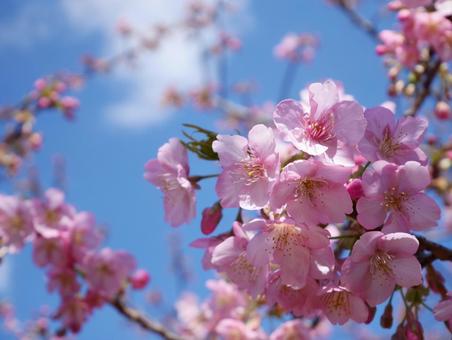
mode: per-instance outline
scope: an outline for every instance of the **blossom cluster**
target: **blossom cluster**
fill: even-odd
[[[195,295],[186,292],[176,303],[177,320],[173,324],[176,333],[185,339],[206,339],[210,338],[262,340],[303,339],[309,339],[320,335],[320,331],[311,329],[301,320],[295,320],[284,322],[270,334],[266,333],[262,326],[262,316],[259,310],[259,303],[255,304],[251,297],[242,291],[235,285],[222,280],[210,280],[205,283],[211,294],[209,298],[200,303]],[[322,331],[324,336],[330,331],[325,327]]]
[[[80,86],[82,80],[80,76],[69,74],[61,74],[38,79],[35,81],[34,88],[23,100],[20,104],[14,107],[5,107],[0,109],[0,119],[5,122],[5,132],[0,143],[0,166],[4,167],[11,174],[15,174],[26,156],[33,151],[38,150],[41,146],[43,138],[41,133],[34,130],[37,115],[47,110],[55,110],[60,111],[67,119],[72,119],[80,104],[77,99],[66,94],[69,90]]]
[[[0,234],[2,246],[12,253],[19,251],[26,243],[32,243],[34,263],[45,270],[47,279],[47,288],[49,292],[56,292],[60,298],[60,305],[53,318],[61,321],[64,331],[78,332],[93,310],[114,300],[129,284],[134,288],[139,289],[145,287],[149,279],[148,274],[142,270],[136,270],[135,258],[125,251],[116,251],[109,248],[99,248],[102,238],[102,234],[96,223],[93,215],[87,212],[77,211],[75,207],[65,202],[65,195],[57,189],[48,189],[43,198],[38,198],[26,200],[15,196],[0,195]]]
[[[223,208],[237,208],[239,212],[230,232],[194,241],[193,246],[205,249],[204,268],[213,268],[251,296],[263,298],[268,305],[275,305],[296,316],[324,316],[334,324],[343,324],[350,319],[362,323],[371,321],[375,307],[388,299],[399,286],[403,289],[421,285],[423,281],[421,265],[415,255],[419,247],[419,241],[411,232],[428,230],[436,225],[440,215],[439,206],[425,191],[431,180],[426,156],[420,145],[428,125],[426,119],[415,117],[396,118],[393,112],[382,106],[366,109],[344,93],[336,82],[312,83],[301,100],[285,99],[277,105],[273,114],[273,125],[258,124],[251,128],[247,136],[218,134],[211,144],[211,151],[216,155],[222,170],[216,182],[217,203],[203,212],[202,232],[211,234],[221,222]],[[178,139],[173,138],[159,150],[157,159],[150,160],[145,166],[145,178],[158,187],[164,194],[166,220],[174,227],[191,221],[195,216],[197,181],[203,176],[190,176],[187,151]],[[336,238],[351,238],[350,256],[342,257],[341,244]]]

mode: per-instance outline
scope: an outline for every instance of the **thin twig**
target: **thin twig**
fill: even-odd
[[[379,41],[378,35],[378,31],[376,27],[367,19],[363,17],[345,0],[338,0],[337,3],[338,7],[351,19],[351,21],[359,27],[373,39]]]
[[[431,68],[426,71],[426,75],[423,83],[421,92],[416,97],[412,105],[405,113],[406,116],[415,116],[418,111],[422,106],[425,101],[428,97],[431,92],[431,86],[436,76],[439,71],[441,64],[441,60],[437,60],[432,66]]]
[[[452,250],[444,246],[429,240],[422,236],[415,235],[419,242],[419,248],[418,252],[427,251],[431,254],[421,259],[421,264],[424,266],[432,262],[437,259],[444,261],[452,261]]]
[[[116,309],[121,315],[125,316],[128,320],[137,324],[142,328],[147,331],[152,332],[159,335],[164,339],[171,340],[183,340],[182,338],[168,330],[164,326],[157,322],[150,319],[143,315],[137,310],[127,306],[125,304],[119,297],[110,303],[112,307]]]

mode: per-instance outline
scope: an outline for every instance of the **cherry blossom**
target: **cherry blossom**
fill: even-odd
[[[219,176],[216,187],[216,191],[221,200],[222,207],[240,207],[250,210],[256,210],[265,207],[268,202],[272,186],[279,172],[279,157],[275,150],[275,141],[272,129],[260,124],[255,126],[249,131],[248,138],[236,135],[237,136],[218,135],[217,140],[213,142],[212,147],[214,151],[218,153],[223,172]]]
[[[194,218],[196,213],[195,209],[196,197],[195,199],[194,185],[190,182],[189,175],[189,168],[187,151],[177,138],[172,138],[158,150],[157,158],[146,162],[144,178],[159,188],[164,193],[165,219],[174,227],[190,222]]]
[[[271,196],[271,206],[276,209],[286,206],[288,214],[297,222],[312,225],[320,223],[326,224],[339,222],[343,221],[345,214],[352,213],[352,201],[344,185],[351,174],[351,169],[342,166],[326,164],[311,158],[311,159],[292,162],[284,168],[278,180],[273,189]]]
[[[414,255],[418,249],[419,243],[417,239],[413,236],[405,233],[396,233],[386,234],[376,231],[372,231],[366,233],[354,244],[351,255],[344,263],[342,267],[342,281],[345,287],[349,289],[354,293],[361,295],[367,302],[371,306],[375,306],[385,301],[392,293],[395,288],[396,284],[402,287],[410,287],[418,285],[422,283],[422,276],[420,264]]]
[[[394,113],[382,106],[371,109],[367,109],[364,114],[368,122],[364,137],[359,144],[359,150],[365,158],[371,161],[384,160],[398,164],[403,164],[408,161],[417,161],[424,164],[426,161],[426,155],[419,147],[428,125],[427,119],[416,117],[406,117],[402,118],[398,121],[396,121]]]
[[[301,103],[290,99],[284,100],[277,105],[273,118],[276,126],[285,136],[285,140],[291,143],[298,149],[312,155],[319,155],[326,152],[331,158],[335,155],[339,141],[352,145],[357,144],[363,136],[366,126],[366,121],[363,115],[363,109],[357,102],[349,100],[340,100],[339,95],[340,91],[337,85],[333,81],[329,80],[323,83],[314,83],[309,86],[309,110],[305,111]]]
[[[431,180],[428,169],[417,162],[410,161],[400,166],[382,161],[376,161],[364,174],[362,179],[364,196],[359,199],[357,204],[358,220],[366,229],[373,229],[383,225],[383,231],[387,233],[397,231],[424,230],[436,225],[440,215],[440,210],[435,201],[423,192]]]

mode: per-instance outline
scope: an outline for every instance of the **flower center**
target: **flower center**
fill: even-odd
[[[335,137],[332,131],[333,119],[332,114],[330,114],[325,117],[317,121],[309,121],[307,125],[306,132],[307,136],[311,139],[318,142],[325,142]]]
[[[378,251],[371,257],[370,262],[370,270],[371,274],[382,273],[387,276],[392,276],[393,272],[391,266],[392,256],[386,253],[381,251]]]
[[[323,181],[306,178],[301,180],[300,180],[297,187],[295,191],[295,198],[306,198],[313,199],[314,196],[317,189],[322,187],[325,183]]]
[[[398,192],[396,188],[392,187],[390,190],[385,192],[384,195],[384,200],[382,204],[387,209],[401,210],[402,206],[402,203],[407,200],[407,194],[404,192]]]
[[[350,308],[349,306],[348,293],[344,291],[334,291],[328,294],[327,294],[323,297],[326,307],[331,313],[340,311],[340,314],[349,314]]]
[[[18,215],[15,215],[9,219],[9,224],[13,230],[17,231],[21,231],[23,228],[24,222],[22,218]]]
[[[396,153],[400,146],[397,142],[396,144],[393,139],[389,127],[385,127],[383,135],[384,134],[379,146],[379,150],[383,156],[387,157],[391,157],[392,156]]]

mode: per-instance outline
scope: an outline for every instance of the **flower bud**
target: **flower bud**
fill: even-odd
[[[129,281],[131,285],[134,289],[142,289],[146,287],[150,280],[150,276],[149,275],[145,270],[141,269],[138,269],[129,279]]]
[[[203,234],[208,235],[212,233],[215,230],[222,218],[222,208],[219,202],[216,202],[212,207],[208,207],[203,210],[202,215],[201,226],[201,230]]]
[[[362,183],[361,179],[357,178],[352,180],[347,184],[347,188],[346,188],[352,200],[357,200],[363,196],[363,192]]]
[[[385,308],[383,313],[380,319],[380,324],[382,328],[384,328],[388,329],[392,327],[393,321],[393,308],[391,303],[388,303]]]
[[[447,120],[452,118],[451,108],[450,107],[448,103],[444,101],[440,101],[436,104],[435,108],[434,113],[437,119],[438,118],[440,120]]]

